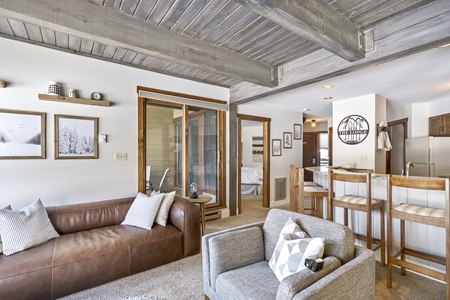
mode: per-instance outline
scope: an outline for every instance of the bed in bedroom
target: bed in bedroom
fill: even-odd
[[[262,166],[260,167],[241,167],[241,194],[246,195],[252,195],[250,194],[260,195],[262,192],[263,176],[263,170]]]

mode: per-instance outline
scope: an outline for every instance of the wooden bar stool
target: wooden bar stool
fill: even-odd
[[[446,284],[446,299],[450,299],[450,242],[449,185],[449,179],[397,176],[388,175],[387,179],[388,191],[388,197],[387,241],[388,256],[387,267],[387,287],[392,288],[392,264],[401,267],[401,275],[405,275],[405,268],[445,282]],[[405,221],[418,223],[445,228],[445,257],[439,257],[412,249],[406,247],[405,238]],[[414,189],[417,195],[417,190],[436,191],[443,191],[445,202],[445,208],[436,208],[405,203],[393,204],[393,188]],[[444,273],[419,265],[410,260],[406,261],[406,255],[418,258],[446,266],[446,272]],[[400,220],[400,248],[398,252],[393,253],[393,235],[392,224],[394,218]],[[431,195],[428,191],[426,195]]]
[[[312,215],[318,217],[323,218],[323,197],[328,198],[328,190],[317,184],[312,182],[304,183],[304,169],[298,167],[294,165],[291,165],[291,210],[296,212],[305,213],[306,210]],[[311,197],[311,203],[309,207],[305,207],[305,197]]]
[[[366,213],[366,235],[355,233],[354,234],[355,239],[366,241],[366,247],[374,251],[380,248],[381,252],[381,266],[385,266],[385,239],[384,204],[383,200],[372,199],[371,178],[371,174],[367,173],[363,174],[359,173],[338,173],[331,169],[329,170],[329,181],[328,190],[329,192],[328,201],[329,220],[334,221],[334,207],[340,207],[344,209],[344,225],[348,226],[348,210],[354,210],[364,212]],[[365,184],[365,197],[345,194],[339,196],[335,196],[334,188],[334,184],[336,181],[344,183],[356,183]],[[372,211],[378,210],[380,214],[380,239],[373,237],[372,228],[373,228],[372,219]]]

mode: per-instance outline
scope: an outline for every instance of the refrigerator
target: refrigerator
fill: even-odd
[[[421,137],[417,138],[405,139],[405,174],[406,172],[406,164],[410,161],[414,166],[409,169],[409,175],[414,176],[437,177],[450,177],[450,137]]]

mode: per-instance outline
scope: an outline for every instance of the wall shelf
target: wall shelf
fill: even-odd
[[[77,98],[61,96],[56,95],[42,94],[38,94],[38,98],[41,100],[52,101],[68,103],[83,104],[87,105],[104,106],[109,106],[112,104],[108,101],[104,100],[94,100],[82,98]]]
[[[5,86],[5,82],[0,80],[0,88],[4,88]]]

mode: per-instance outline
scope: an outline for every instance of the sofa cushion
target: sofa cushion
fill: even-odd
[[[3,249],[1,237],[1,229],[0,231],[0,255],[3,251]],[[10,210],[12,209],[10,205],[7,206],[1,209],[2,210]]]
[[[124,225],[128,225],[142,228],[150,230],[153,225],[156,216],[160,207],[164,194],[156,194],[152,196],[148,196],[142,193],[138,193],[129,210],[124,221],[120,224]]]
[[[240,300],[253,300],[275,299],[278,288],[280,284],[277,278],[269,267],[266,261],[262,261],[240,268],[228,271],[219,275],[216,282],[216,291],[219,299]]]
[[[50,222],[46,211],[41,201],[37,199],[36,201],[25,207],[17,211],[9,210],[0,210],[0,232],[3,242],[3,251],[5,255],[10,255],[43,243],[51,239],[58,237],[59,235],[55,230]]]
[[[277,244],[269,263],[269,265],[279,280],[280,282],[286,277],[302,270],[306,268],[305,263],[305,258],[322,258],[324,249],[324,242],[322,238],[309,238],[293,220],[290,217],[281,231]]]
[[[174,201],[175,195],[175,191],[172,192],[163,194],[163,198],[157,215],[155,219],[155,223],[164,226],[166,226],[170,209]],[[156,192],[152,192],[152,195],[158,193]]]

